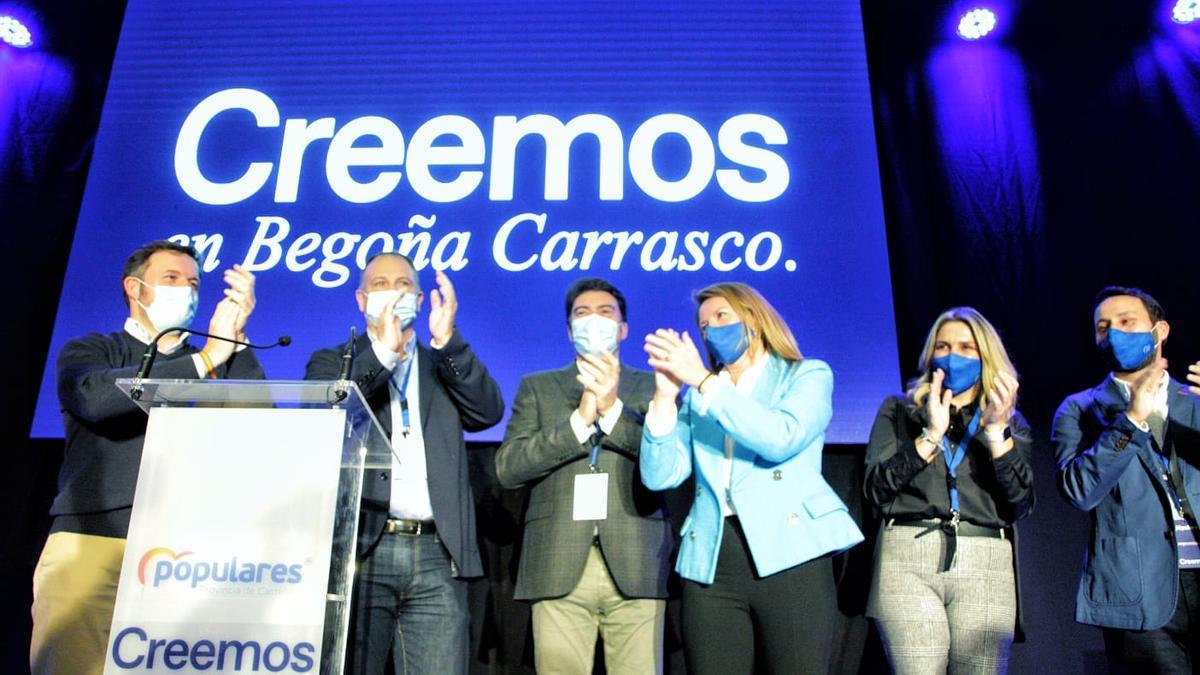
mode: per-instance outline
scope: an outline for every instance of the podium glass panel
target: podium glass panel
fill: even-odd
[[[327,501],[310,495],[332,496],[334,486],[320,481],[336,481],[336,498],[332,500],[332,529],[319,664],[313,662],[312,643],[271,637],[273,628],[264,628],[261,655],[264,667],[288,662],[296,672],[311,671],[306,662],[323,673],[341,673],[345,660],[356,553],[358,519],[364,469],[391,466],[391,446],[356,385],[329,381],[146,380],[121,379],[116,385],[151,416],[131,526],[126,565],[134,561],[139,569],[135,581],[122,574],[122,584],[135,588],[119,595],[108,662],[135,653],[141,636],[158,625],[167,630],[195,630],[195,639],[216,644],[217,624],[210,617],[179,629],[170,610],[155,609],[147,594],[173,584],[189,594],[184,601],[206,603],[209,608],[250,606],[246,596],[280,596],[286,608],[308,569],[325,569],[322,560],[270,560],[271,553],[286,548],[264,543],[256,548],[257,534],[230,532],[228,541],[243,541],[209,562],[204,552],[223,550],[220,541],[182,551],[184,543],[165,548],[161,540],[194,542],[197,538],[172,538],[172,532],[196,522],[191,514],[172,521],[172,509],[161,507],[174,493],[143,483],[170,479],[172,457],[196,463],[196,474],[205,473],[208,450],[230,451],[220,439],[227,438],[229,446],[259,432],[270,435],[237,451],[247,467],[272,467],[259,489],[251,478],[227,472],[229,457],[222,460],[231,484],[243,480],[239,487],[222,486],[227,490],[266,493],[249,495],[250,503],[283,512],[283,516],[268,514],[258,521],[286,523],[287,512],[320,513],[322,537],[328,536]],[[235,570],[261,567],[248,583],[232,583]],[[316,534],[288,532],[268,534],[311,542]],[[269,622],[275,608],[251,611],[255,621]],[[250,561],[234,556],[233,552],[256,551],[258,557]],[[138,514],[138,507],[155,509],[153,515]],[[119,635],[134,631],[123,647]],[[250,636],[253,621],[235,620],[247,627]],[[153,529],[140,524],[154,519]],[[256,448],[262,448],[262,457],[254,457]],[[289,506],[288,499],[304,500]],[[147,609],[139,616],[138,603]]]

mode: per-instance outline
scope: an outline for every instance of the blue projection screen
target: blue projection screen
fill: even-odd
[[[53,360],[66,340],[89,331],[119,331],[128,312],[120,300],[120,269],[130,250],[152,239],[171,238],[200,248],[204,278],[196,327],[203,330],[222,289],[220,271],[238,262],[258,275],[258,304],[248,333],[260,342],[290,333],[295,343],[260,355],[270,378],[299,379],[311,351],[345,341],[350,327],[364,325],[352,295],[367,255],[397,249],[415,259],[425,291],[434,287],[433,270],[446,270],[461,298],[458,325],[511,399],[521,375],[571,361],[563,299],[567,285],[584,276],[604,276],[627,294],[630,337],[621,350],[626,361],[645,367],[642,335],[661,326],[695,331],[690,293],[717,280],[738,280],[756,286],[787,318],[806,356],[826,359],[835,371],[835,411],[829,442],[864,442],[879,401],[899,386],[894,320],[861,16],[857,0],[773,2],[406,2],[305,0],[237,1],[131,0],[127,9],[65,281],[32,436],[60,436],[63,428],[54,389]],[[475,438],[500,439],[503,424]]]

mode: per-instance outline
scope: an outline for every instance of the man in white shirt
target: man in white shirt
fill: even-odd
[[[359,530],[359,567],[355,582],[346,673],[378,674],[391,659],[396,673],[454,674],[467,672],[469,641],[466,579],[483,575],[476,539],[475,515],[463,432],[484,430],[500,421],[504,408],[500,389],[454,325],[459,303],[453,285],[442,271],[436,274],[438,288],[430,293],[428,348],[417,339],[414,326],[425,299],[412,261],[399,253],[380,253],[366,263],[355,299],[367,320],[367,333],[358,338],[349,378],[358,385],[391,442],[393,452],[391,468],[365,471]],[[314,352],[306,369],[306,379],[333,380],[339,376],[345,344]]]

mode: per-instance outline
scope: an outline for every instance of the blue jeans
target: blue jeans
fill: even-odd
[[[407,535],[385,534],[360,565],[354,589],[346,672],[361,675],[384,675],[390,657],[397,675],[451,675],[467,673],[469,617],[466,581],[452,577],[451,559],[437,534]]]

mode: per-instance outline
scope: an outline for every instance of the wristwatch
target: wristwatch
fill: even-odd
[[[992,434],[989,430],[985,429],[984,436],[990,442],[1004,442],[1012,437],[1011,427],[1006,425],[1000,437],[998,438]]]

